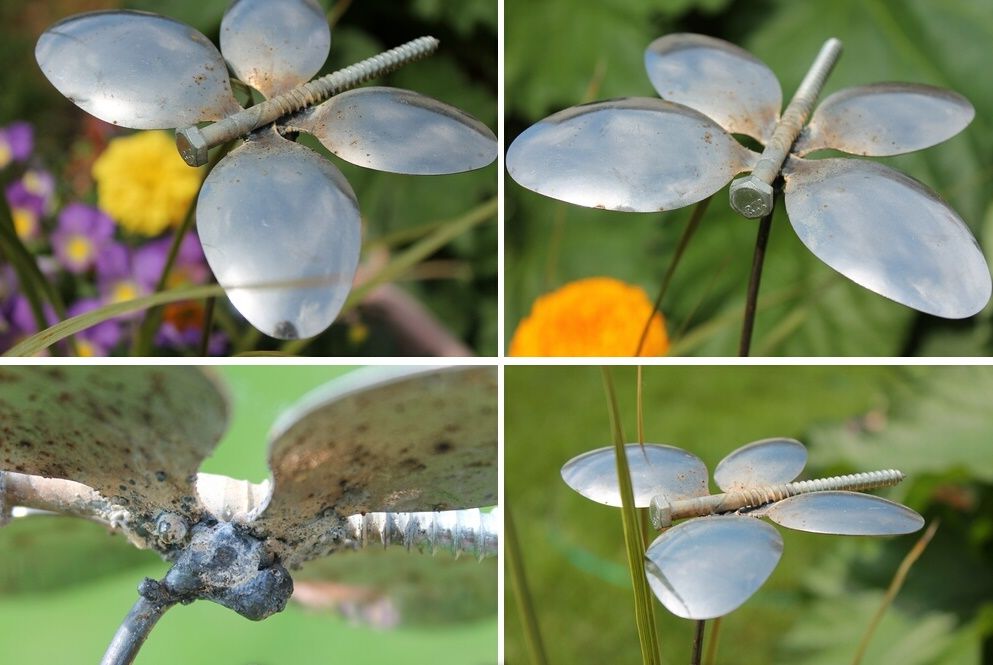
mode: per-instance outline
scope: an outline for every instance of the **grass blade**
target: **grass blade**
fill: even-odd
[[[525,574],[523,560],[510,510],[506,509],[504,513],[505,521],[504,525],[505,553],[507,561],[507,568],[513,589],[519,616],[523,628],[526,647],[531,665],[546,665],[547,660],[541,635]]]
[[[601,367],[605,392],[607,396],[612,433],[616,454],[618,478],[622,502],[622,518],[624,535],[635,598],[635,614],[643,661],[647,665],[661,665],[660,642],[655,623],[653,598],[648,585],[644,565],[644,557],[645,547],[639,523],[638,510],[634,507],[633,490],[624,445],[625,445],[616,393],[611,372],[609,367]]]
[[[936,519],[929,526],[905,557],[898,568],[885,594],[882,602],[870,621],[865,633],[857,649],[851,665],[860,665],[873,635],[884,614],[891,604],[902,586],[910,569],[924,551],[934,535],[941,521]]]
[[[711,623],[711,632],[707,647],[704,663],[704,665],[715,665],[717,652],[718,640],[722,617],[718,617]]]
[[[98,309],[65,320],[23,340],[2,355],[6,356],[35,356],[52,345],[74,334],[107,320],[155,306],[188,300],[224,295],[220,285],[204,286],[180,287],[133,300],[107,305]]]

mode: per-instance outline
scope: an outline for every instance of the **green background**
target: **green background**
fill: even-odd
[[[969,99],[977,111],[971,126],[948,142],[913,154],[880,161],[905,171],[938,192],[972,228],[984,247],[993,244],[993,87],[985,73],[993,56],[993,13],[987,0],[654,0],[619,0],[606,4],[579,0],[506,0],[506,145],[529,126],[556,111],[585,102],[627,96],[657,96],[644,70],[643,51],[655,39],[670,32],[698,32],[725,39],[746,48],[772,68],[789,100],[824,40],[839,37],[845,47],[821,97],[845,87],[880,81],[910,81],[951,88]],[[752,355],[812,355],[989,355],[993,350],[990,307],[962,323],[922,315],[857,286],[816,259],[797,238],[781,207],[773,222],[763,277]],[[692,208],[661,214],[636,214],[591,210],[557,202],[526,190],[506,176],[506,340],[537,297],[577,278],[608,275],[641,286],[653,300]],[[757,225],[730,210],[726,188],[716,194],[678,269],[662,307],[676,354],[736,355],[737,342]]]
[[[413,565],[434,564],[437,585],[457,583],[462,579],[489,580],[491,608],[464,608],[472,618],[427,626],[382,630],[350,623],[335,615],[305,610],[292,601],[285,611],[259,623],[251,622],[212,602],[199,602],[171,609],[153,630],[136,663],[226,663],[239,664],[404,662],[431,665],[438,662],[491,663],[496,662],[497,628],[495,598],[496,562],[454,561],[445,553],[400,555],[427,558]],[[133,550],[121,536],[109,536],[102,527],[66,519],[65,533],[37,540],[0,531],[0,663],[97,663],[118,625],[137,598],[136,585],[145,575],[159,580],[169,567],[152,552]],[[350,368],[323,366],[235,366],[217,368],[228,387],[233,404],[231,427],[213,456],[207,460],[201,470],[259,482],[267,477],[266,433],[278,414],[307,392]],[[363,572],[360,559],[364,552],[344,553],[336,582],[355,582],[354,574],[400,580],[407,574],[402,556],[387,558],[385,568],[379,555],[371,552],[370,565],[385,569]],[[443,574],[445,564],[453,564],[453,580]],[[333,556],[323,561],[335,569]]]
[[[811,459],[802,478],[898,467],[910,476],[900,486],[875,492],[911,506],[929,521],[940,518],[941,526],[877,631],[863,663],[875,665],[977,665],[993,658],[993,382],[993,367],[716,367],[645,367],[644,372],[644,440],[683,447],[701,457],[711,471],[723,456],[749,441],[772,437],[794,437],[807,444]],[[636,663],[640,653],[619,510],[587,500],[564,485],[558,471],[570,457],[611,443],[608,413],[598,367],[508,367],[505,372],[505,505],[516,525],[535,610],[551,663]],[[765,586],[722,622],[717,663],[740,665],[836,665],[852,662],[855,647],[893,574],[920,534],[891,538],[863,538],[807,534],[779,527],[785,543],[782,559]],[[662,639],[663,663],[688,663],[693,624],[655,606]],[[627,441],[636,441],[635,369],[621,366],[613,370]],[[526,663],[518,611],[509,578],[506,585],[506,662]]]

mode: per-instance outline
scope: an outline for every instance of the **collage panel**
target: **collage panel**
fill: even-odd
[[[972,73],[989,61],[990,14],[981,2],[959,1],[951,12],[933,3],[879,9],[870,3],[802,2],[625,2],[622,7],[571,0],[506,0],[505,124],[506,158],[505,340],[511,356],[989,356],[990,311],[989,228],[993,165],[990,86]]]
[[[163,366],[10,366],[0,369],[0,575],[0,662],[81,663],[137,663],[437,662],[496,662],[498,639],[497,372],[495,367]]]
[[[660,662],[642,647],[642,626],[654,625],[663,663],[820,663],[931,664],[988,662],[992,632],[986,619],[993,591],[990,539],[993,368],[986,366],[827,366],[644,366],[639,390],[637,368],[574,366],[518,366],[505,369],[505,662]],[[624,520],[615,446],[625,442],[636,514],[630,532]],[[650,598],[654,620],[640,626],[632,575]],[[627,538],[637,534],[643,539],[632,560]],[[616,402],[618,432],[613,429],[610,393]],[[644,565],[646,573],[632,574],[630,565]]]
[[[250,353],[353,357],[497,355],[497,0],[474,0],[455,6],[424,2],[358,3],[323,0],[97,0],[44,3],[13,0],[0,7],[0,53],[6,63],[0,120],[0,352],[22,356],[226,356]]]

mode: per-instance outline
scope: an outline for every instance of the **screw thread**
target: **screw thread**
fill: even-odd
[[[241,111],[224,119],[201,128],[194,126],[176,130],[177,146],[185,161],[192,166],[199,166],[207,162],[207,149],[246,135],[280,118],[323,101],[334,95],[355,87],[371,79],[394,71],[405,65],[428,56],[437,49],[439,42],[435,37],[426,36],[418,38],[399,46],[297,87],[283,94]]]
[[[725,495],[730,503],[739,503],[739,496],[747,502],[742,507],[754,507],[781,500],[792,496],[820,491],[837,490],[859,491],[863,490],[896,485],[906,476],[900,471],[890,469],[852,474],[792,482],[784,484],[751,488],[728,493]]]
[[[476,509],[449,511],[395,513],[383,512],[347,517],[347,536],[362,548],[375,544],[383,546],[401,546],[408,550],[415,548],[421,552],[428,551],[433,554],[439,550],[448,552],[457,557],[463,554],[470,554],[479,559],[496,555],[498,542],[497,525],[498,511],[486,513]]]
[[[766,216],[772,209],[772,183],[778,175],[789,152],[800,133],[822,89],[827,77],[840,56],[842,46],[839,40],[832,38],[825,42],[776,126],[758,161],[750,174],[737,179],[731,184],[730,197],[732,207],[741,214],[751,219]]]
[[[745,508],[755,508],[796,495],[821,491],[838,490],[859,491],[896,485],[904,479],[905,475],[897,469],[884,470],[852,474],[741,489],[725,493],[685,499],[668,502],[664,496],[653,497],[650,508],[652,524],[656,529],[668,526],[675,520],[731,512]]]

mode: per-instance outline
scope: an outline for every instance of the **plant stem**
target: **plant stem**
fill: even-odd
[[[758,228],[751,272],[749,280],[746,302],[738,355],[742,357],[748,357],[750,350],[752,335],[754,328],[758,295],[766,250],[773,216],[775,209],[775,196],[772,207],[767,215],[762,218]]]
[[[208,297],[205,301],[204,323],[202,329],[199,354],[202,358],[208,355],[211,332],[213,325],[213,316],[216,304],[216,297]]]
[[[522,554],[519,545],[513,520],[509,509],[505,509],[504,514],[505,518],[504,531],[507,565],[517,607],[524,632],[525,644],[529,657],[531,665],[544,665],[548,663],[525,573]]]
[[[675,271],[689,242],[695,233],[712,197],[711,196],[697,203],[692,211],[691,216],[679,240],[678,244],[664,276],[658,293],[654,302],[653,308],[643,327],[635,354],[636,358],[641,355],[653,318],[661,310],[661,304],[670,284]]]
[[[183,221],[174,234],[168,251],[167,258],[155,287],[154,293],[160,293],[165,289],[183,240],[194,224],[197,200],[195,197],[190,203]],[[162,309],[157,307],[148,311],[143,318],[133,341],[131,352],[131,356],[147,356],[151,354],[152,339],[161,322]],[[229,143],[218,150],[211,158],[204,174],[204,181],[216,165],[230,150],[233,144]]]
[[[28,302],[39,331],[48,327],[48,321],[45,315],[42,295],[46,298],[59,318],[64,319],[66,315],[65,306],[56,288],[52,285],[41,271],[34,258],[17,235],[9,209],[5,202],[0,208],[0,247],[17,275],[20,287]],[[76,353],[74,340],[69,339],[70,352]]]
[[[601,371],[608,407],[613,441],[615,445],[618,480],[622,504],[621,508],[624,536],[635,601],[635,616],[643,662],[647,665],[661,665],[660,643],[655,621],[653,597],[649,589],[644,567],[644,556],[645,548],[638,517],[638,512],[634,505],[632,482],[628,465],[618,403],[610,367],[602,367]]]
[[[692,651],[690,665],[700,665],[702,652],[702,647],[705,630],[706,620],[696,620],[695,633]]]
[[[99,665],[131,665],[149,633],[161,617],[174,603],[170,602],[153,602],[141,595],[116,632]]]
[[[873,616],[856,650],[852,665],[860,665],[867,649],[872,636],[886,611],[889,607],[902,586],[910,569],[921,555],[933,537],[940,523],[939,519],[935,520],[929,526],[905,557],[898,568],[889,586],[879,607]]]
[[[705,657],[704,665],[715,665],[717,652],[718,640],[722,617],[717,617],[713,621]]]

